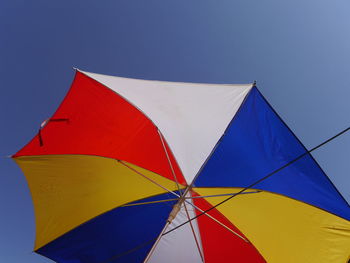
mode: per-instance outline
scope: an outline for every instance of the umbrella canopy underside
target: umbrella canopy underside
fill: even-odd
[[[152,81],[115,77],[85,72],[77,70],[71,89],[53,116],[42,124],[37,135],[13,157],[26,176],[34,204],[36,223],[35,252],[60,263],[174,262],[232,262],[311,263],[348,262],[350,255],[350,207],[311,155],[277,114],[254,85],[204,84]],[[270,177],[245,190],[260,179],[283,166],[287,166]],[[292,160],[304,154],[299,160],[290,164]]]

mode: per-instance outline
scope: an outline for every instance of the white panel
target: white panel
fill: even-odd
[[[189,223],[185,225],[162,237],[159,242],[150,258],[147,263],[177,263],[182,262],[201,263],[203,262],[199,253],[190,224]],[[173,221],[171,225],[169,225],[165,232],[168,231],[182,223],[188,221],[188,216],[187,218],[186,212],[183,206],[182,207],[175,219]],[[192,224],[201,249],[202,250],[199,231],[197,221],[193,219]],[[188,210],[189,214],[191,218],[195,216],[195,212],[191,206],[187,204],[186,206]]]
[[[150,118],[163,134],[171,149],[188,183],[191,183],[196,174],[213,149],[240,106],[245,97],[251,88],[253,84],[241,85],[205,84],[153,81],[115,77],[92,73],[82,72],[85,74],[113,90],[118,93],[142,111]]]

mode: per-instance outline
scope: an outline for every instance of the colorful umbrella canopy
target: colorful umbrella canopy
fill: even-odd
[[[77,71],[70,90],[54,115],[42,124],[37,135],[13,157],[26,175],[34,203],[36,222],[35,252],[61,263],[147,262],[152,263],[175,262],[270,262],[275,263],[348,262],[350,253],[350,207],[310,154],[263,97],[254,84],[236,85],[181,83],[130,79]],[[260,180],[277,169],[273,176]]]

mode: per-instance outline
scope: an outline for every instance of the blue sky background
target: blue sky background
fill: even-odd
[[[350,67],[350,17],[348,13],[350,6],[349,0],[295,0],[291,1],[271,0],[197,0],[110,0],[102,1],[0,0],[0,115],[2,123],[0,127],[0,156],[12,155],[37,133],[40,123],[52,114],[68,90],[74,75],[73,67],[92,72],[129,77],[175,81],[222,83],[246,83],[257,79],[258,87],[285,121],[309,149],[350,125],[350,91],[349,87]],[[15,263],[43,263],[51,261],[31,252],[34,239],[34,218],[32,202],[24,176],[11,159],[0,157],[0,262]],[[319,163],[348,201],[350,201],[350,132],[313,153]]]

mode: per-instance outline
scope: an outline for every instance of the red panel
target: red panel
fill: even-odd
[[[71,88],[66,97],[54,115],[41,132],[41,136],[38,135],[14,156],[60,154],[82,154],[102,156],[123,160],[147,169],[170,179],[174,179],[156,127],[145,115],[116,93],[96,81],[81,73],[77,72]],[[179,169],[173,156],[169,150],[169,155],[180,183],[185,184],[185,181]],[[40,146],[40,136],[43,142]]]
[[[203,215],[197,218],[199,227],[204,255],[206,263],[228,262],[247,263],[259,263],[266,262],[253,245],[246,242],[205,215]],[[229,220],[216,209],[214,208],[208,213],[216,219],[237,233],[244,237],[245,237]],[[193,199],[195,205],[203,210],[206,210],[212,207],[207,201],[201,198]],[[195,192],[193,196],[198,196]],[[199,214],[198,209],[195,213]]]

